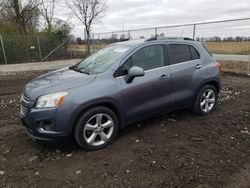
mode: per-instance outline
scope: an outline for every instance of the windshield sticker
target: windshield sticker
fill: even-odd
[[[127,51],[129,49],[125,48],[116,48],[114,51],[116,52],[123,53]]]

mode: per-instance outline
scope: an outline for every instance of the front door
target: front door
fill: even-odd
[[[169,66],[166,66],[164,55],[164,46],[158,44],[156,45],[151,45],[143,47],[135,52],[123,65],[122,69],[125,71],[133,66],[137,66],[143,68],[145,72],[145,75],[141,77],[137,77],[130,83],[126,83],[125,76],[119,78],[121,82],[122,88],[122,95],[123,103],[126,114],[128,118],[157,108],[166,105],[170,100],[170,87],[171,75]]]

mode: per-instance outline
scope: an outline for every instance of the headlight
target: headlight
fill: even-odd
[[[57,92],[59,93],[55,93],[44,95],[39,97],[36,104],[36,108],[56,108],[60,107],[64,99],[69,93],[67,92]]]

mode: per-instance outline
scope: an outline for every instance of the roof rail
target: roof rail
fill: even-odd
[[[157,40],[185,40],[194,41],[194,39],[187,37],[153,37],[148,39],[147,39],[143,42],[147,42]]]
[[[147,39],[143,42],[145,42],[157,40],[159,39],[157,37],[154,37]]]
[[[194,39],[188,37],[184,37],[184,40],[187,40],[194,41]]]

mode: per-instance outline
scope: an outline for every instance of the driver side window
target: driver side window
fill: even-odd
[[[137,51],[129,58],[126,61],[123,65],[122,68],[122,75],[125,75],[132,66],[136,66],[140,67],[144,69],[144,71],[164,66],[164,53],[163,46],[161,45],[150,45],[152,46],[147,46],[142,48]]]

